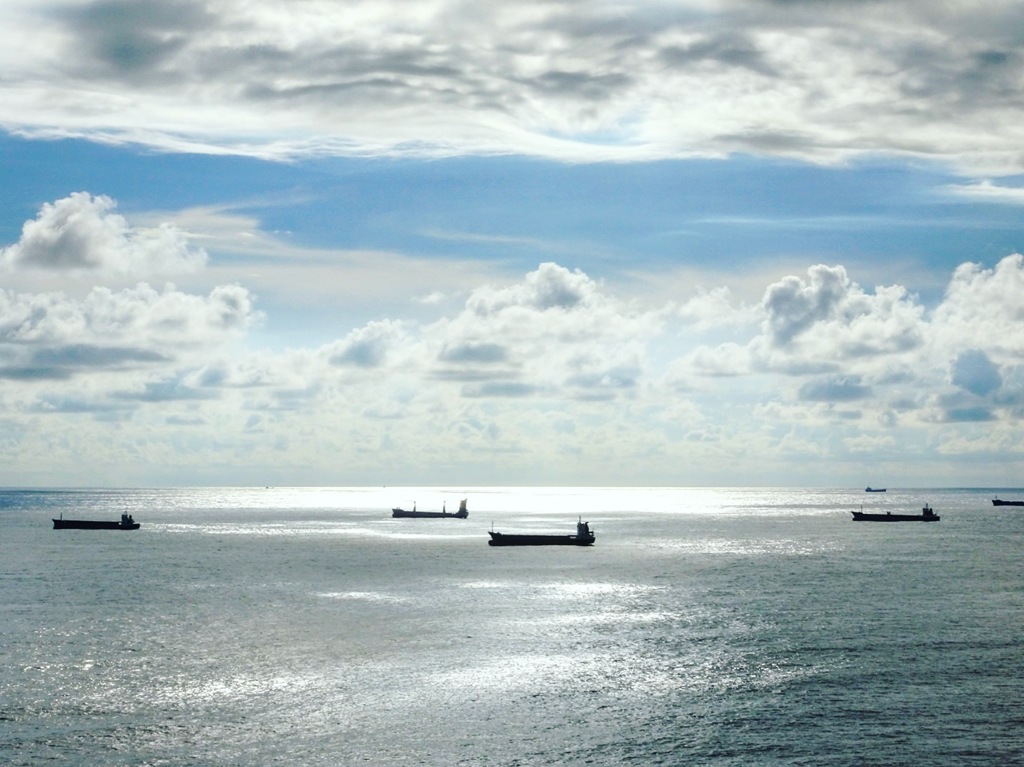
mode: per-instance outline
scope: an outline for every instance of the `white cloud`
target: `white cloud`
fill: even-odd
[[[44,204],[36,219],[25,222],[19,242],[0,251],[0,263],[9,271],[32,269],[67,274],[96,273],[107,276],[151,277],[192,272],[203,267],[207,259],[205,251],[191,249],[185,235],[175,227],[165,224],[146,229],[131,227],[123,217],[113,212],[116,205],[110,197],[100,196],[94,197],[86,192],[78,192],[55,202]]]
[[[934,312],[932,323],[937,342],[945,348],[955,352],[980,346],[995,360],[1010,359],[1024,363],[1024,303],[1020,300],[1024,293],[1024,255],[1014,254],[1003,259],[991,270],[974,263],[964,263],[955,270],[942,303]]]
[[[143,281],[130,287],[116,288],[103,283],[117,283],[135,277],[201,270],[207,260],[204,252],[190,249],[186,236],[170,224],[147,229],[134,227],[116,213],[114,200],[82,192],[43,206],[38,216],[24,224],[20,241],[0,251],[0,259],[9,282],[25,273],[44,273],[52,284],[69,275],[93,284],[78,296],[55,290],[34,291],[0,288],[0,377],[13,381],[70,381],[88,373],[109,376],[113,370],[129,375],[158,375],[186,362],[191,364],[241,339],[261,317],[248,290],[238,285],[213,286],[205,296],[183,292],[170,283],[160,290]],[[69,396],[46,393],[47,402],[82,402],[82,389]]]
[[[708,331],[717,328],[739,327],[757,323],[761,316],[756,307],[749,307],[735,302],[730,287],[720,286],[709,290],[699,289],[696,295],[682,303],[677,312],[678,316],[689,325],[700,331]]]
[[[278,157],[299,154],[415,154],[514,153],[583,160],[753,153],[835,162],[866,153],[894,153],[938,159],[997,175],[1021,171],[1024,130],[1018,84],[1024,67],[1018,38],[1024,12],[1017,2],[901,3],[650,2],[506,2],[484,8],[462,0],[411,3],[382,0],[335,5],[316,2],[279,4],[241,0],[153,0],[144,11],[126,0],[71,4],[51,1],[17,5],[5,19],[4,85],[0,123],[35,135],[88,135],[100,140],[140,142],[172,151],[235,152]]]
[[[762,336],[754,341],[752,348],[767,368],[822,371],[873,363],[877,358],[911,353],[925,342],[924,309],[900,286],[877,287],[874,293],[868,293],[850,279],[842,266],[815,265],[808,270],[808,279],[789,276],[769,286],[762,301],[765,317]]]
[[[664,307],[641,311],[608,294],[601,286],[579,270],[572,271],[553,263],[544,263],[518,283],[501,287],[481,286],[467,298],[463,312],[424,330],[437,346],[437,374],[446,379],[470,382],[476,395],[509,393],[518,396],[539,390],[581,397],[614,397],[634,390],[643,369],[647,345],[663,326]],[[480,377],[487,379],[486,386],[479,383]]]
[[[389,352],[397,345],[403,342],[405,334],[401,323],[394,321],[375,321],[362,328],[352,331],[341,341],[332,345],[328,352],[330,364],[341,366],[353,366],[359,368],[372,369],[380,367],[386,363]]]
[[[686,366],[696,374],[706,376],[739,376],[752,372],[751,356],[748,348],[735,343],[725,343],[714,348],[700,347],[688,358]]]
[[[986,179],[972,184],[952,185],[945,188],[954,195],[981,202],[992,202],[1019,205],[1024,205],[1024,188],[1003,186]]]
[[[759,406],[759,419],[778,422],[806,419],[807,428],[828,428],[848,432],[854,423],[862,434],[848,434],[841,443],[859,449],[878,442],[875,430],[939,424],[1018,423],[1024,415],[1024,336],[1024,316],[1017,297],[1024,294],[1024,258],[1014,254],[990,269],[964,263],[953,275],[943,301],[931,313],[901,285],[879,286],[869,293],[856,284],[841,266],[813,266],[804,277],[788,276],[768,286],[762,303],[763,321],[759,331],[738,342],[700,346],[673,364],[668,381],[676,390],[696,393],[710,387],[725,389],[729,402],[778,400],[772,407]],[[763,385],[759,393],[752,393],[745,382],[758,381]]]
[[[482,318],[497,315],[520,307],[532,311],[544,312],[549,309],[558,309],[569,311],[598,303],[600,299],[596,284],[578,269],[573,273],[555,263],[544,263],[535,271],[528,274],[523,283],[501,288],[482,288],[477,290],[467,303],[468,310]]]
[[[76,373],[107,369],[113,366],[126,368],[151,367],[156,363],[166,363],[199,351],[209,350],[239,339],[258,317],[247,290],[237,286],[217,287],[207,297],[181,293],[169,285],[159,292],[143,282],[136,287],[115,292],[105,288],[96,288],[82,301],[71,299],[60,293],[38,294],[15,294],[0,289],[0,376],[12,378],[25,377],[64,378]]]
[[[228,283],[190,291],[138,282],[129,287],[110,287],[115,269],[84,271],[97,284],[79,296],[52,290],[0,292],[0,417],[11,423],[12,443],[0,446],[0,469],[21,470],[56,450],[54,465],[68,466],[91,440],[105,443],[94,459],[143,467],[151,476],[215,466],[260,468],[271,481],[439,481],[461,474],[481,481],[694,482],[723,481],[730,472],[770,480],[769,451],[810,471],[814,461],[900,460],[903,456],[941,455],[972,443],[971,430],[987,427],[1005,443],[1024,417],[1024,342],[1019,295],[1024,294],[1024,257],[1011,255],[991,269],[968,263],[957,269],[941,302],[931,311],[901,285],[881,285],[867,291],[840,265],[814,265],[801,274],[763,281],[761,304],[736,303],[730,285],[702,287],[701,279],[676,279],[659,301],[633,302],[622,296],[626,288],[552,262],[513,278],[470,272],[443,302],[415,304],[425,283],[399,280],[392,288],[391,312],[340,330],[326,343],[281,350],[261,348],[260,316],[249,288]],[[113,242],[131,242],[137,226],[111,221],[113,205],[85,195],[57,202],[83,215],[85,241],[102,241],[95,231],[113,227]],[[339,285],[370,263],[289,246],[282,263],[293,269],[332,270]],[[198,283],[220,276],[215,263],[192,275]],[[212,216],[229,230],[245,221]],[[409,261],[411,269],[426,272],[431,264]],[[269,257],[281,255],[263,238]],[[961,432],[962,442],[939,434]]]
[[[898,448],[896,440],[890,435],[862,435],[846,439],[845,438],[844,443],[851,453],[855,454],[860,453],[867,455],[876,455],[880,453],[887,453]]]
[[[764,307],[766,311],[766,336],[773,347],[787,347],[800,335],[817,323],[831,320],[838,316],[840,305],[849,294],[851,285],[843,267],[830,268],[821,264],[808,269],[809,283],[797,277],[789,276],[770,286],[764,297]]]

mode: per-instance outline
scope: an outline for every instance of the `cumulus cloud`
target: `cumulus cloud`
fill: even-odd
[[[389,351],[404,340],[405,334],[401,323],[393,321],[370,322],[366,327],[352,331],[343,339],[328,350],[328,356],[331,364],[339,366],[351,366],[370,369],[379,367],[385,362]]]
[[[425,333],[439,344],[437,377],[468,382],[486,379],[487,384],[475,384],[465,390],[475,396],[519,396],[544,391],[568,392],[570,396],[582,398],[619,396],[634,388],[641,372],[650,338],[661,331],[665,309],[639,310],[621,301],[580,270],[571,270],[551,262],[542,264],[518,282],[501,286],[483,285],[472,292],[459,315],[425,329]]]
[[[952,350],[959,351],[976,347],[979,339],[985,339],[986,351],[995,359],[1005,357],[1019,361],[1024,357],[1024,303],[1020,300],[1024,292],[1024,255],[1015,254],[1002,259],[994,268],[989,269],[975,263],[964,263],[955,270],[941,305],[934,311],[933,322],[934,330],[943,345]]]
[[[796,276],[789,276],[768,287],[763,303],[767,316],[766,325],[767,335],[773,346],[786,346],[796,337],[817,323],[833,319],[837,316],[840,303],[849,293],[851,285],[844,268],[818,265],[807,270],[810,280],[806,282]]]
[[[193,272],[205,265],[208,256],[203,250],[190,248],[187,238],[180,230],[167,224],[152,228],[138,228],[130,226],[126,219],[114,212],[116,204],[111,198],[78,192],[55,202],[44,204],[36,218],[25,223],[19,242],[0,250],[0,262],[8,271],[30,269],[73,274],[90,273],[111,276],[148,277]]]
[[[806,419],[896,430],[911,424],[1017,424],[1024,415],[1024,386],[1024,316],[1019,297],[1024,294],[1024,256],[1010,255],[991,268],[968,263],[955,269],[942,300],[931,310],[900,285],[876,286],[872,292],[862,289],[841,266],[813,265],[804,276],[789,275],[767,286],[760,309],[763,316],[759,331],[731,343],[701,345],[674,363],[666,380],[676,391],[694,392],[725,386],[734,398],[746,388],[743,382],[761,381],[765,388],[751,397],[777,399],[778,405],[757,409],[763,418]],[[856,402],[857,411],[841,408]]]
[[[427,451],[395,451],[394,444],[444,442],[444,464],[465,468],[497,452],[526,477],[537,465],[616,466],[618,482],[641,476],[646,466],[745,465],[743,456],[780,453],[792,459],[863,460],[901,456],[928,428],[964,434],[983,428],[1012,450],[1024,412],[1024,348],[1012,344],[1013,328],[988,324],[966,335],[955,327],[964,317],[1004,322],[1018,311],[1021,258],[1010,256],[991,269],[966,264],[953,275],[943,301],[930,312],[900,285],[861,289],[844,267],[819,265],[766,285],[760,307],[736,306],[720,291],[696,291],[695,298],[657,306],[630,303],[612,286],[556,263],[545,263],[518,277],[480,282],[458,307],[447,303],[430,319],[385,318],[364,324],[319,347],[282,350],[243,348],[239,342],[258,318],[248,291],[238,286],[218,286],[201,295],[141,284],[122,290],[98,287],[79,299],[55,292],[28,294],[0,290],[0,413],[11,419],[71,420],[99,441],[113,423],[138,445],[187,446],[188,460],[220,460],[233,451],[234,466],[261,459],[266,467],[324,466],[324,453],[369,472],[417,461],[436,469],[438,460]],[[714,340],[724,327],[734,336],[728,343]],[[969,303],[984,299],[985,306],[965,316]],[[954,454],[956,440],[945,439],[941,449]]]
[[[924,343],[924,309],[900,286],[882,286],[869,294],[849,278],[844,267],[817,265],[808,270],[806,279],[790,275],[767,287],[762,304],[765,316],[762,337],[755,341],[763,362],[768,366],[785,365],[801,360],[804,367],[817,365],[826,367],[856,359],[910,352]]]
[[[707,2],[643,3],[512,0],[484,8],[462,0],[331,4],[250,2],[246,0],[152,0],[143,8],[126,0],[73,3],[42,0],[6,16],[5,98],[0,101],[0,122],[26,131],[148,143],[167,149],[266,155],[513,152],[577,160],[758,153],[832,162],[867,153],[899,153],[939,159],[999,175],[1023,169],[1020,82],[1024,64],[1019,38],[1024,12],[1015,2],[936,4]]]
[[[709,290],[701,290],[693,297],[687,300],[676,310],[680,318],[698,330],[703,331],[719,327],[755,324],[762,318],[755,308],[735,304],[730,288],[722,286]]]
[[[158,290],[145,281],[123,289],[108,287],[104,282],[171,273],[194,272],[205,265],[206,253],[190,248],[186,236],[175,227],[135,228],[113,210],[117,207],[112,199],[83,192],[44,205],[35,219],[25,222],[19,242],[0,250],[0,266],[9,273],[40,272],[52,278],[67,274],[98,283],[78,298],[59,291],[31,292],[0,288],[0,377],[13,381],[65,381],[86,373],[157,371],[196,358],[240,339],[261,317],[248,290],[238,285],[215,286],[205,295],[186,293],[169,284]],[[49,401],[85,403],[79,391],[72,397],[45,394]],[[158,384],[150,383],[149,401],[160,399]],[[104,404],[96,404],[96,412],[110,411]],[[48,404],[41,412],[51,412],[54,408]]]
[[[118,291],[100,287],[95,288],[81,301],[69,299],[60,293],[33,294],[14,294],[0,289],[0,341],[11,343],[65,343],[73,341],[109,342],[128,341],[172,349],[192,347],[235,337],[246,330],[257,318],[250,294],[241,286],[218,286],[205,297],[182,293],[170,285],[159,291],[143,282],[135,287]]]
[[[540,264],[537,270],[528,274],[522,283],[500,288],[482,288],[477,290],[467,303],[467,308],[472,312],[483,317],[497,315],[512,309],[521,308],[542,312],[555,309],[570,310],[587,306],[589,301],[594,298],[597,287],[593,280],[579,270],[572,272],[554,263]]]
[[[183,354],[217,347],[239,338],[259,317],[246,290],[238,286],[218,286],[205,297],[182,293],[170,286],[159,292],[143,282],[134,288],[117,291],[96,287],[82,300],[71,299],[60,293],[16,294],[0,289],[0,375],[10,378],[67,378],[74,372],[151,366],[156,363],[168,362]]]
[[[831,409],[829,417],[854,422],[869,418],[886,429],[909,417],[968,423],[1017,401],[1002,381],[1017,369],[996,341],[964,347],[947,333],[953,307],[943,303],[930,315],[920,301],[900,285],[877,286],[869,292],[857,285],[842,266],[814,265],[803,277],[788,276],[766,287],[759,325],[750,322],[752,307],[732,305],[721,291],[699,291],[693,301],[654,307],[630,305],[584,272],[545,262],[519,279],[502,284],[483,284],[470,292],[461,310],[428,324],[373,321],[322,350],[329,368],[342,371],[373,370],[375,380],[403,381],[422,388],[416,397],[454,396],[466,400],[553,402],[642,401],[649,391],[660,390],[686,397],[710,395],[722,385],[753,400],[775,397],[795,408],[857,403],[859,410]],[[952,279],[948,300],[961,301],[962,286],[978,282],[977,266]],[[1008,291],[990,299],[1003,307],[987,312],[1015,311],[1016,302]],[[715,344],[700,343],[701,338],[712,338],[725,326],[738,340]],[[1011,257],[991,272],[1012,281],[1016,260]],[[395,413],[395,404],[377,403],[373,412]],[[682,335],[672,322],[681,318],[690,322]],[[794,384],[769,383],[780,375]]]

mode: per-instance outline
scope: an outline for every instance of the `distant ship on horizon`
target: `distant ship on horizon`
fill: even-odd
[[[442,511],[417,511],[415,501],[412,510],[406,510],[399,507],[393,507],[392,512],[393,518],[451,518],[466,519],[468,516],[467,499],[462,499],[459,508],[458,512],[448,513],[446,510],[444,501]]]

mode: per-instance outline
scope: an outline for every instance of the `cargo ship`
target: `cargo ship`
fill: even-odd
[[[60,518],[52,519],[53,525],[53,529],[98,529],[121,530],[134,530],[140,528],[140,523],[134,521],[132,515],[126,513],[121,515],[120,521],[64,519],[62,514]]]
[[[452,518],[465,519],[468,517],[467,498],[460,501],[459,511],[451,513],[447,512],[444,502],[442,511],[418,511],[414,501],[413,510],[406,510],[399,507],[392,508],[392,514],[393,518]]]
[[[596,538],[595,534],[591,531],[587,522],[578,521],[576,535],[522,534],[512,534],[489,531],[489,546],[522,546],[555,545],[589,546],[595,542]]]
[[[921,521],[928,522],[940,520],[940,516],[935,514],[929,505],[926,504],[922,509],[922,514],[895,514],[890,512],[882,513],[871,513],[860,511],[853,511],[853,521],[899,522],[904,521]]]

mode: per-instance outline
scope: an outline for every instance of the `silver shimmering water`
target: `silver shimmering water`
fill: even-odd
[[[16,765],[339,765],[366,764],[491,765],[823,765],[1024,764],[1024,570],[1024,509],[993,509],[987,490],[895,491],[877,497],[851,491],[720,489],[625,490],[571,489],[254,489],[0,492],[0,762]],[[571,532],[580,514],[598,533],[595,547],[495,549],[486,545],[486,530]],[[853,524],[849,512],[858,507],[915,511],[928,501],[942,517],[941,523]],[[53,531],[50,516],[119,517],[124,510],[143,524],[139,531]],[[469,520],[392,520],[389,508],[416,500],[424,510],[469,497]]]

